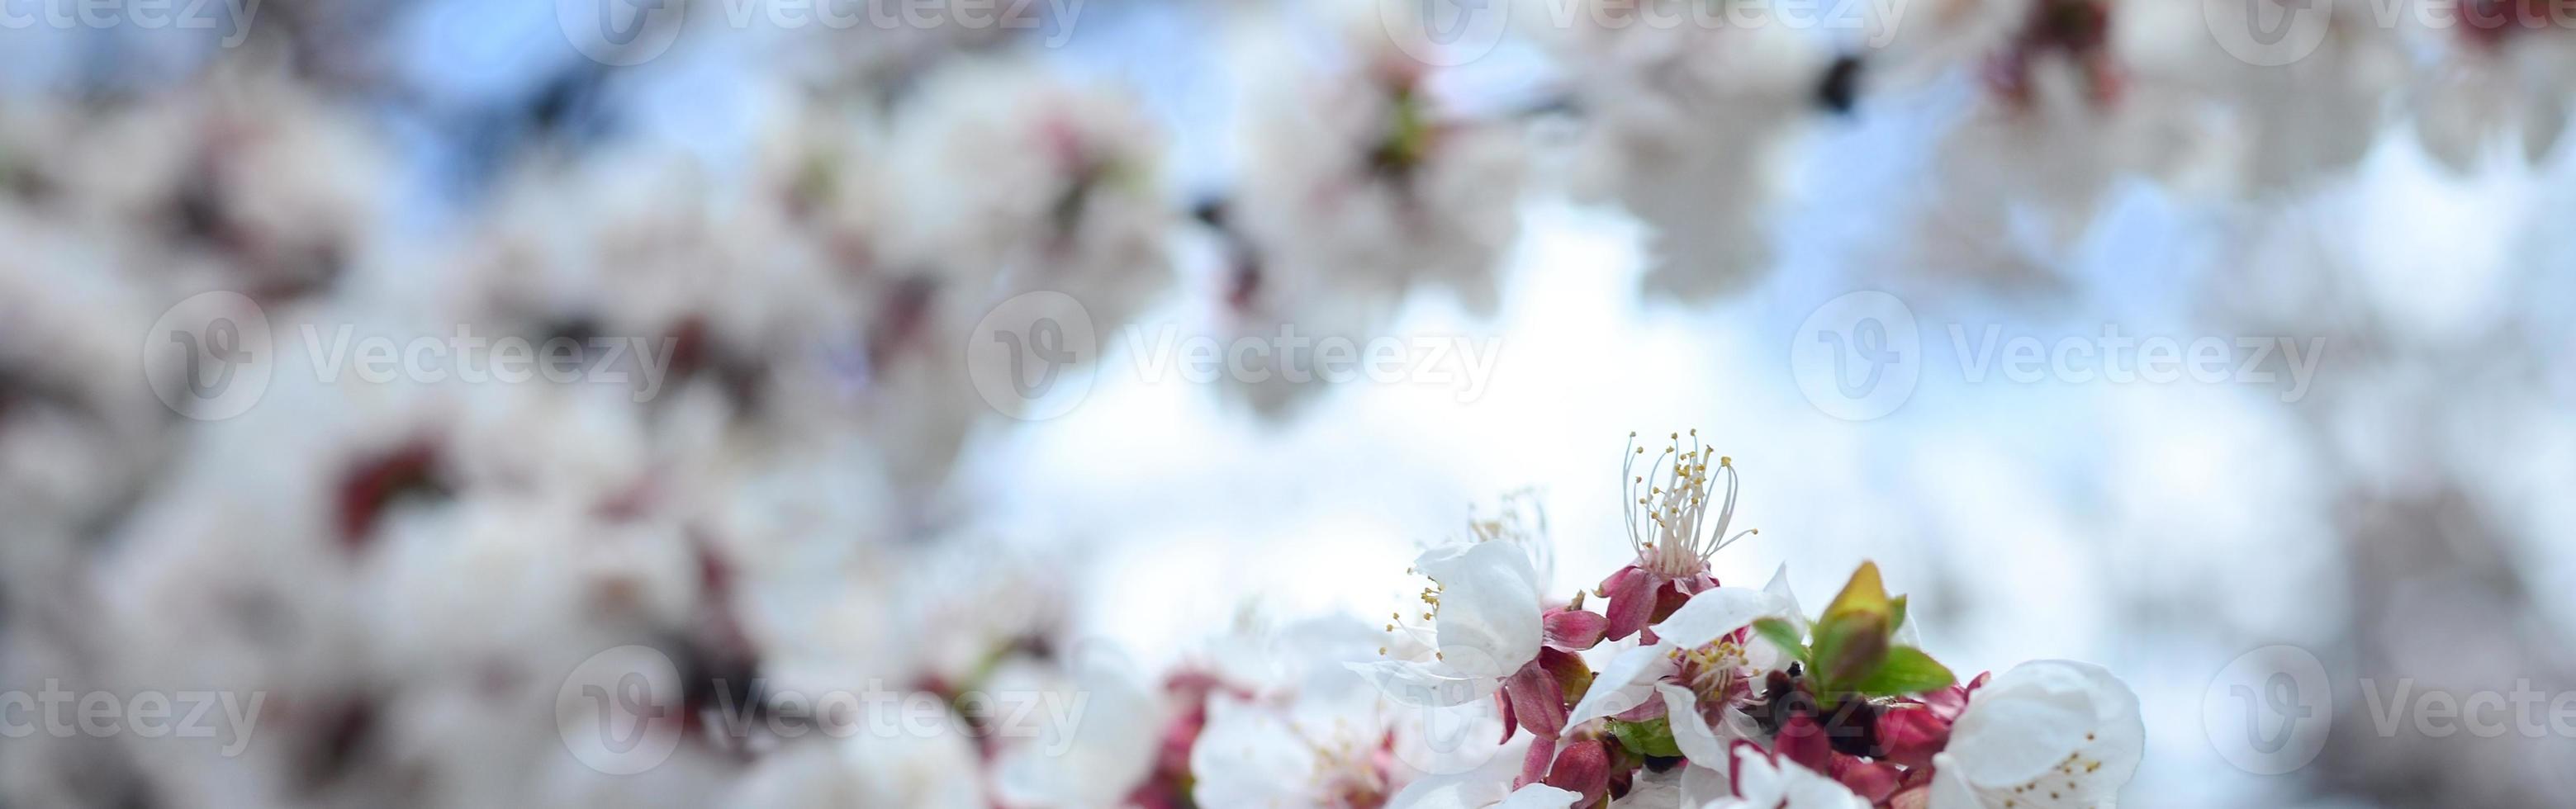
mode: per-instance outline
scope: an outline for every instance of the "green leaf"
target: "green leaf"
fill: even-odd
[[[1628,750],[1641,756],[1678,757],[1682,755],[1675,741],[1667,718],[1659,717],[1645,722],[1624,722],[1613,719],[1606,722],[1611,733]]]
[[[1918,648],[1900,646],[1889,649],[1884,662],[1878,669],[1855,685],[1851,690],[1871,696],[1907,696],[1945,688],[1956,683],[1955,674]]]
[[[1899,595],[1890,599],[1891,619],[1889,626],[1891,633],[1902,629],[1908,617],[1907,596]]]
[[[1760,618],[1752,625],[1758,635],[1795,657],[1803,661],[1807,658],[1807,651],[1802,633],[1787,620],[1776,618]]]

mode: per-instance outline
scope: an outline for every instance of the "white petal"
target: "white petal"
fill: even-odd
[[[1947,753],[1935,755],[1934,763],[1935,769],[1928,809],[1984,809],[1976,792],[1959,773],[1954,757]]]
[[[1702,717],[1696,706],[1697,696],[1688,689],[1671,683],[1658,683],[1655,688],[1666,704],[1669,725],[1676,744],[1687,760],[1709,766],[1724,766],[1727,745]]]
[[[1789,809],[1868,809],[1868,803],[1839,782],[1792,762],[1782,761],[1777,765],[1784,778],[1783,806]]]
[[[1613,658],[1596,676],[1584,697],[1570,713],[1566,723],[1569,727],[1593,719],[1618,714],[1637,707],[1653,696],[1650,684],[1673,672],[1672,647],[1659,644],[1630,649]]]
[[[1530,784],[1515,791],[1502,801],[1493,805],[1493,809],[1566,809],[1583,796],[1579,793],[1540,784]]]
[[[1797,628],[1802,635],[1809,629],[1809,623],[1798,600],[1793,591],[1787,577],[1785,563],[1775,568],[1775,573],[1764,587],[1763,591],[1777,598],[1788,620]]]
[[[1737,759],[1732,768],[1735,793],[1747,806],[1776,807],[1785,797],[1787,790],[1786,777],[1782,771],[1785,766],[1775,761],[1772,755],[1759,749],[1746,747],[1734,750]]]
[[[2023,783],[2035,778],[2060,762],[2096,724],[2093,709],[2084,693],[2023,683],[2021,688],[2010,688],[2000,676],[1972,698],[1971,704],[1954,726],[1952,739],[1946,750],[1960,762],[1961,774],[1974,784],[1985,787]]]
[[[1709,806],[1778,807],[1789,809],[1868,809],[1868,803],[1835,780],[1752,747],[1740,747],[1735,749],[1738,759],[1736,770],[1739,781],[1735,784],[1738,800],[1714,802]]]
[[[1528,559],[1518,546],[1504,542],[1480,542],[1428,551],[1416,560],[1416,568],[1441,585],[1435,630],[1440,653],[1447,665],[1470,676],[1505,677],[1536,656],[1543,634],[1540,597],[1535,574]]]
[[[1717,587],[1696,594],[1664,621],[1651,627],[1664,643],[1686,649],[1703,646],[1762,617],[1779,616],[1786,612],[1783,603],[1770,593],[1749,588]]]

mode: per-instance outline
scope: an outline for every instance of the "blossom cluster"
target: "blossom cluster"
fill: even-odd
[[[1760,588],[1722,584],[1712,559],[1731,539],[1738,474],[1731,460],[1697,444],[1694,432],[1639,470],[1635,446],[1626,469],[1634,559],[1586,591],[1558,600],[1547,591],[1544,520],[1526,499],[1471,525],[1464,539],[1426,550],[1413,570],[1428,579],[1418,611],[1393,613],[1372,652],[1346,622],[1320,620],[1269,648],[1290,658],[1281,666],[1212,665],[1172,677],[1154,764],[1107,771],[1139,773],[1134,790],[1106,789],[1144,806],[1499,807],[1681,807],[1719,809],[2110,807],[2139,764],[2144,732],[2137,698],[2115,675],[2093,664],[2044,659],[1963,680],[1924,650],[1905,595],[1888,595],[1877,566],[1865,562],[1819,614],[1804,612],[1781,570]],[[1067,789],[1033,794],[1042,805],[1077,805]]]

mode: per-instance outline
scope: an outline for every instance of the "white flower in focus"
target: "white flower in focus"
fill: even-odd
[[[1416,705],[1457,706],[1491,695],[1504,679],[1537,657],[1543,638],[1541,586],[1529,559],[1518,542],[1478,541],[1424,552],[1415,562],[1415,569],[1437,585],[1424,596],[1430,603],[1424,619],[1434,621],[1435,653],[1433,661],[1395,660],[1349,663],[1350,667],[1401,703]]]
[[[1746,670],[1763,671],[1786,662],[1762,640],[1742,638],[1739,632],[1763,617],[1785,617],[1795,608],[1775,592],[1742,587],[1716,587],[1695,595],[1664,621],[1650,627],[1658,641],[1621,652],[1600,670],[1582,700],[1570,711],[1566,726],[1636,710],[1669,686],[1679,692],[1668,699],[1696,700],[1699,687],[1740,679],[1735,675]],[[1705,681],[1683,675],[1702,669],[1724,679]],[[1674,722],[1677,743],[1682,742],[1689,721]],[[1718,760],[1714,750],[1702,749],[1700,757]],[[1713,734],[1728,723],[1709,728]]]
[[[2101,666],[2067,661],[2034,661],[2014,667],[1977,690],[1954,725],[1946,750],[1934,757],[1935,772],[1931,798],[1931,809],[2004,809],[2008,807],[2102,807],[2114,804],[2119,789],[2134,775],[2142,754],[2144,730],[2137,697],[2122,683]]]

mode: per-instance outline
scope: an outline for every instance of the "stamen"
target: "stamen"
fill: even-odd
[[[1645,474],[1637,474],[1633,466],[1645,449],[1636,446],[1633,431],[1622,471],[1624,490],[1637,507],[1625,516],[1632,546],[1641,561],[1669,575],[1691,575],[1703,571],[1709,556],[1758,530],[1729,534],[1739,480],[1730,456],[1721,456],[1700,443],[1695,429],[1686,434],[1671,433],[1672,442],[1653,461]],[[1712,490],[1722,474],[1727,489],[1722,500]],[[1718,508],[1713,521],[1708,518],[1711,504]],[[1641,528],[1638,518],[1641,511],[1648,525]],[[1709,462],[1713,458],[1718,466],[1713,475]]]

